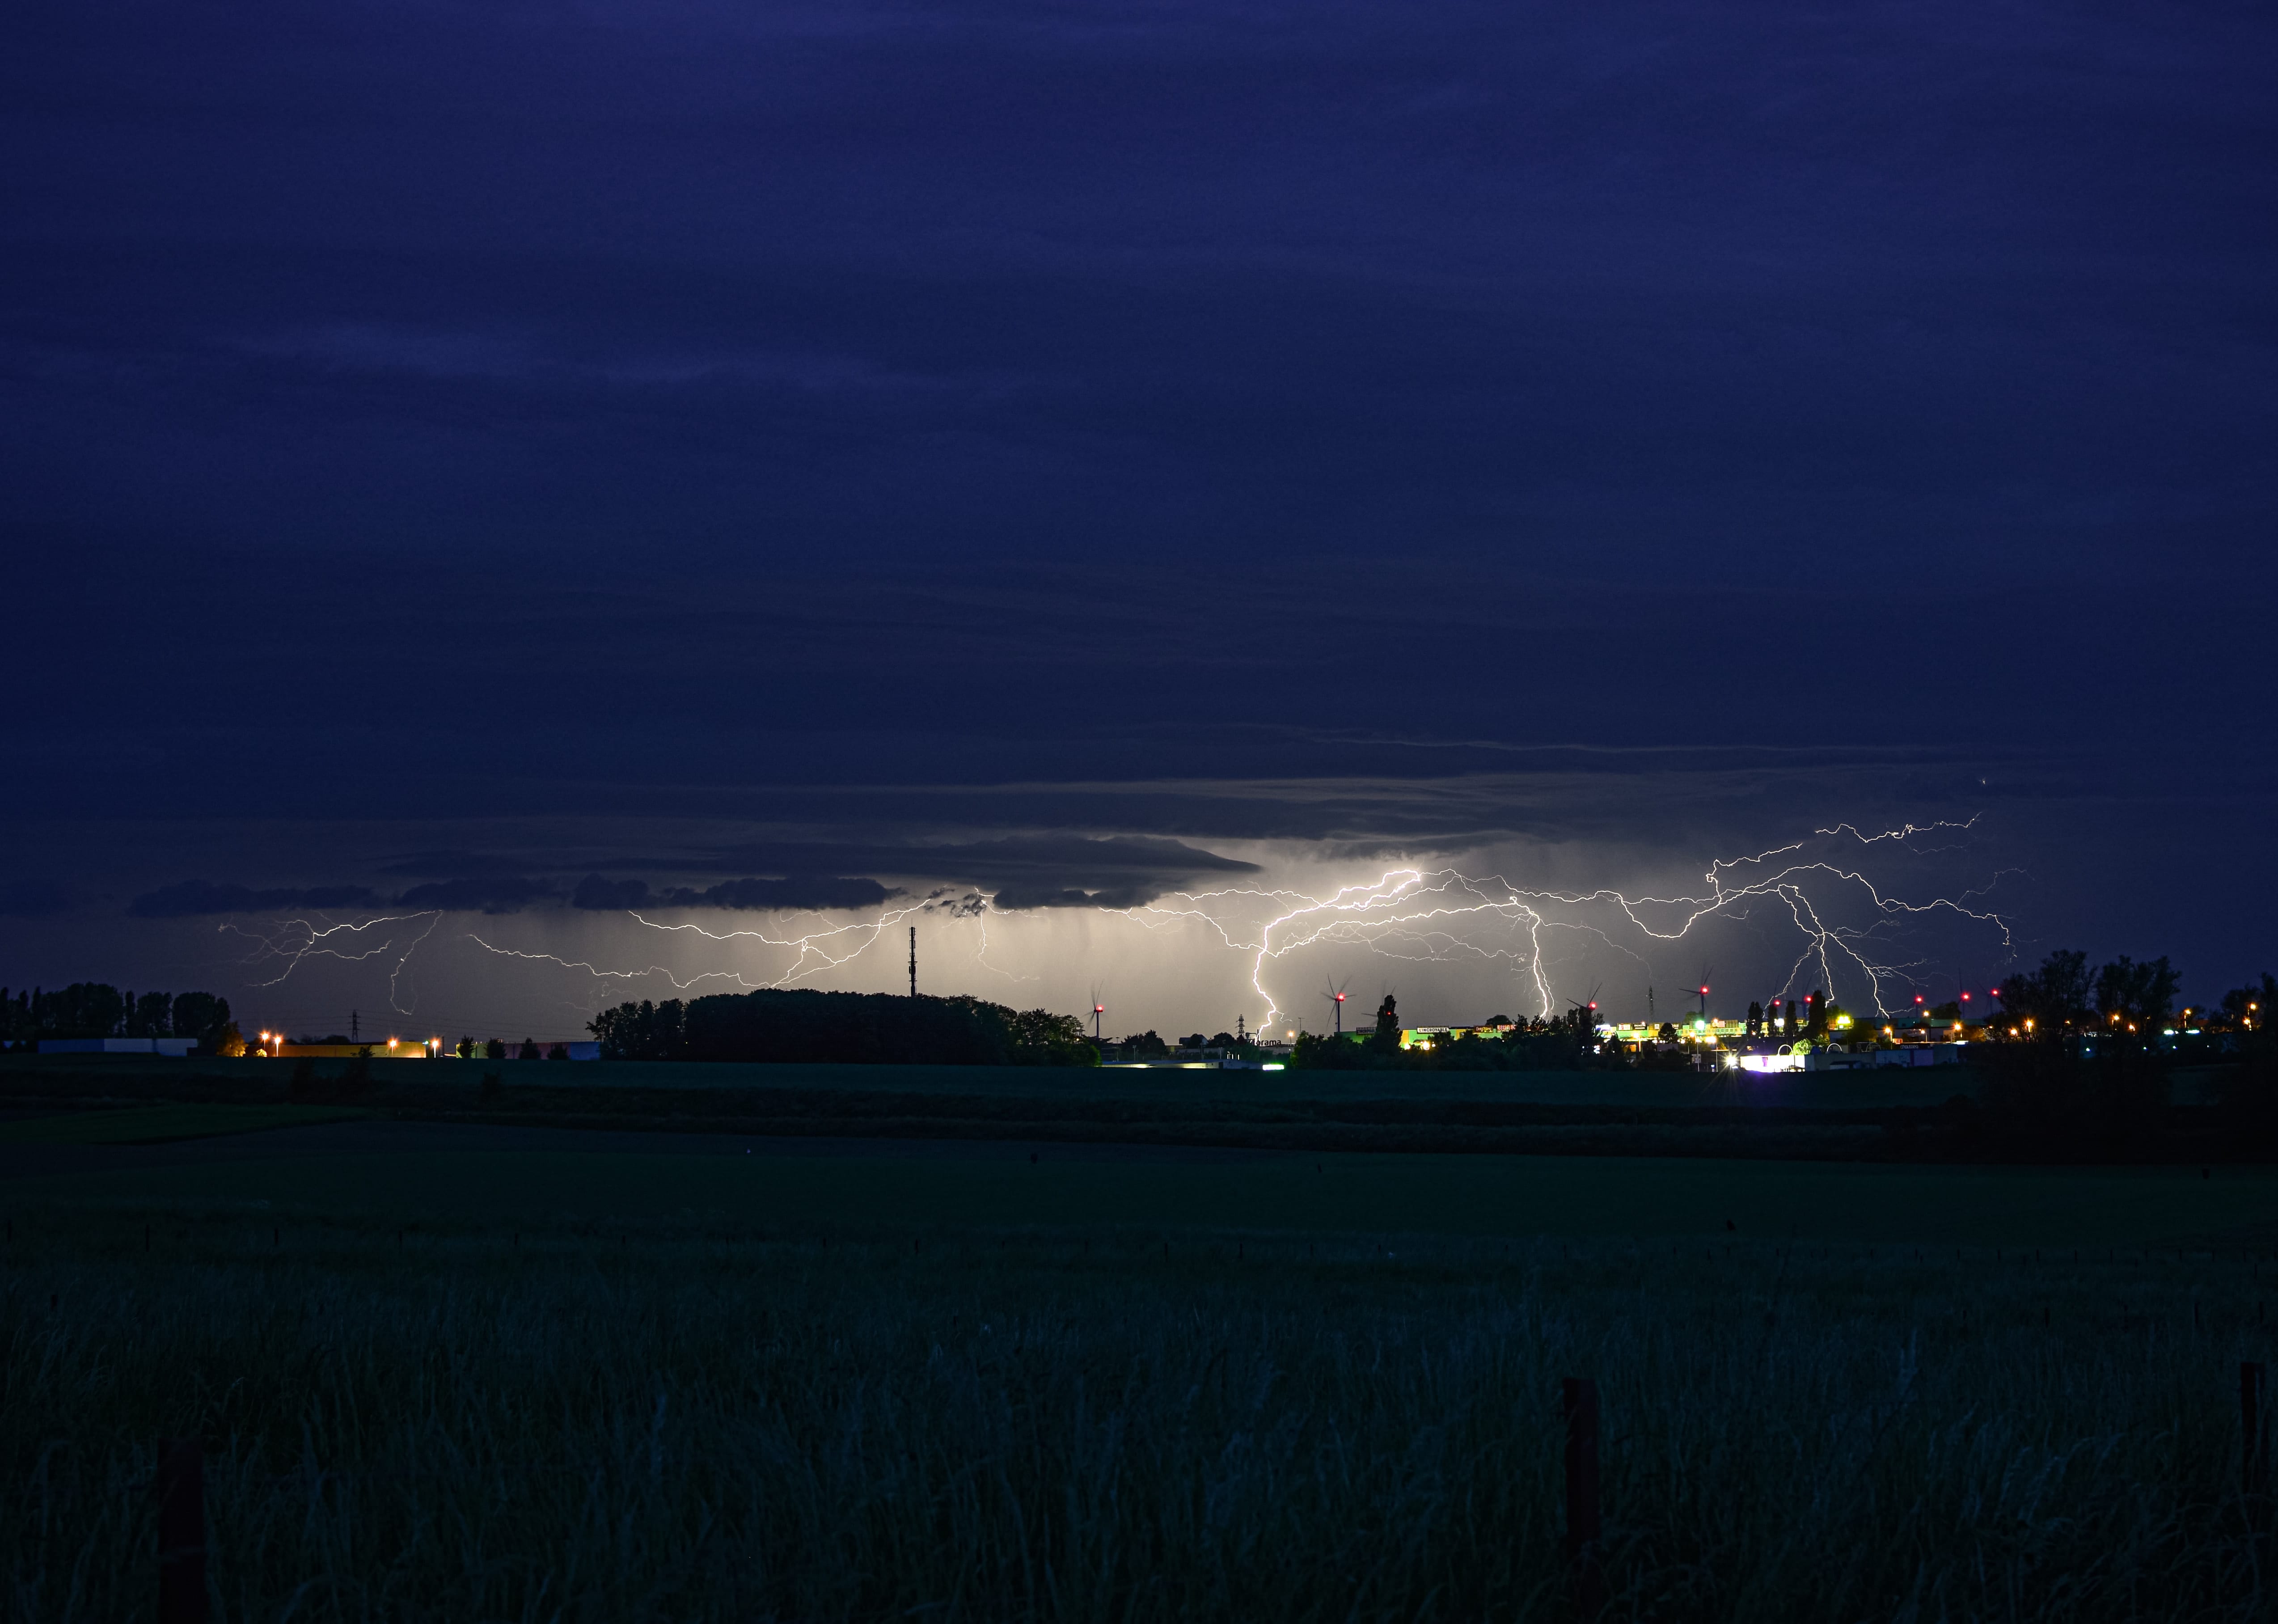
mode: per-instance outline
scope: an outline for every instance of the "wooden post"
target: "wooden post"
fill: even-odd
[[[1594,1379],[1567,1377],[1563,1383],[1565,1425],[1566,1554],[1571,1569],[1577,1614],[1583,1620],[1595,1619],[1605,1606],[1604,1587],[1597,1563],[1597,1545],[1600,1536],[1599,1406]]]
[[[2240,1401],[2242,1419],[2242,1491],[2249,1498],[2266,1496],[2268,1490],[2267,1450],[2261,1409],[2266,1375],[2265,1366],[2258,1362],[2243,1361],[2240,1367]]]
[[[159,1447],[157,1534],[159,1572],[157,1624],[206,1624],[208,1610],[205,1569],[206,1545],[203,1499],[202,1448],[195,1439],[163,1440]]]

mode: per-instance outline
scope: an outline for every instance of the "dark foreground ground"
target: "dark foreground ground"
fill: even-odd
[[[1285,1153],[1174,1145],[765,1137],[395,1121],[309,1110],[317,1122],[228,1133],[229,1108],[168,1107],[0,1123],[0,1197],[16,1209],[159,1201],[245,1214],[295,1211],[424,1229],[512,1222],[719,1223],[850,1231],[869,1225],[1227,1229],[1279,1234],[1555,1236],[2133,1247],[2182,1245],[2232,1251],[2278,1245],[2278,1168],[1915,1167],[1674,1159]],[[137,1130],[205,1134],[143,1144],[72,1142],[79,1135]],[[255,1112],[257,1124],[292,1119],[294,1107]]]
[[[0,1057],[0,1114],[50,1115],[97,1107],[323,1105],[395,1121],[709,1133],[745,1138],[1023,1140],[1042,1144],[1206,1146],[1315,1153],[1349,1152],[1992,1163],[2052,1158],[2203,1165],[2278,1161],[2268,1134],[2243,1133],[2204,1097],[2205,1078],[2179,1078],[2176,1106],[2147,1127],[2082,1146],[2020,1134],[1978,1105],[1979,1078],[1961,1068],[1754,1078],[1681,1073],[1357,1073],[526,1062],[373,1061],[369,1080],[352,1084],[342,1062],[325,1062],[310,1085],[295,1089],[285,1061],[133,1062],[118,1057]]]
[[[156,1580],[149,1481],[156,1439],[195,1435],[206,1444],[215,1617],[235,1620],[1563,1620],[1575,1615],[1561,1540],[1561,1377],[1592,1375],[1603,1392],[1609,1616],[1679,1620],[2260,1620],[2274,1615],[2267,1500],[2246,1494],[2237,1373],[2278,1341],[2278,1176],[2249,1168],[2029,1169],[1683,1159],[1328,1154],[1180,1146],[615,1132],[335,1116],[279,1126],[277,1107],[171,1104],[1,1126],[1,1566],[11,1619],[149,1619]]]

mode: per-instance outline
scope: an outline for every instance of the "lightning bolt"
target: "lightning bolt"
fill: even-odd
[[[394,950],[404,933],[392,931],[374,944],[352,952],[357,939],[384,925],[408,925],[424,919],[425,925],[404,942],[392,969],[388,985],[390,1004],[399,1014],[410,1015],[416,1007],[416,988],[409,1006],[401,1002],[399,994],[410,985],[409,966],[412,954],[443,917],[440,910],[425,910],[408,915],[378,916],[356,923],[318,925],[300,918],[276,922],[267,932],[248,931],[228,922],[218,925],[218,931],[246,937],[255,944],[242,962],[255,966],[281,963],[273,977],[250,984],[262,988],[278,985],[310,957],[325,957],[359,963]]]
[[[1234,886],[1214,891],[1170,892],[1145,905],[1099,910],[1150,931],[1197,926],[1249,960],[1250,983],[1273,1023],[1283,1013],[1268,984],[1280,961],[1311,948],[1347,945],[1401,961],[1506,963],[1541,1016],[1556,1013],[1558,939],[1577,937],[1649,968],[1653,946],[1682,940],[1710,919],[1750,920],[1760,907],[1793,932],[1800,946],[1779,992],[1785,997],[1812,966],[1831,993],[1841,979],[1863,984],[1877,1016],[1894,1013],[1885,996],[1893,986],[1913,984],[1924,960],[1902,956],[1896,938],[1910,925],[1941,917],[1991,933],[2005,955],[2014,947],[2009,923],[1984,902],[2001,870],[1984,888],[1918,901],[1898,895],[1867,874],[1864,860],[1882,847],[1923,856],[1954,849],[1945,843],[1923,849],[1923,837],[1968,837],[1975,817],[1868,832],[1846,821],[1749,855],[1712,857],[1695,888],[1677,895],[1632,894],[1612,887],[1571,891],[1522,885],[1500,874],[1472,876],[1453,868],[1392,867],[1372,880],[1341,885],[1323,896],[1286,886]],[[921,901],[892,904],[873,916],[836,924],[818,915],[811,931],[784,923],[723,931],[630,915],[644,929],[728,947],[754,946],[791,955],[772,976],[725,969],[681,975],[660,964],[624,970],[470,938],[491,953],[625,982],[658,975],[682,992],[714,980],[751,990],[793,985],[855,962],[898,924],[922,913],[975,919],[980,926],[976,963],[998,976],[1027,980],[988,961],[990,915],[1003,913],[986,894],[936,892]],[[1814,842],[1835,842],[1836,852],[1813,852]]]
[[[1578,892],[1525,889],[1498,875],[1473,878],[1454,869],[1394,869],[1372,882],[1342,887],[1327,897],[1244,887],[1172,896],[1120,913],[1147,926],[1173,920],[1203,920],[1227,946],[1251,954],[1250,985],[1265,1005],[1267,1025],[1281,1015],[1265,979],[1268,964],[1302,949],[1326,944],[1361,945],[1390,957],[1424,961],[1508,960],[1522,968],[1542,1016],[1552,1015],[1556,1002],[1546,965],[1544,936],[1555,931],[1583,931],[1644,964],[1645,959],[1584,919],[1557,916],[1562,911],[1610,906],[1647,939],[1680,941],[1705,918],[1738,914],[1754,899],[1783,903],[1804,944],[1781,990],[1785,994],[1808,963],[1818,962],[1823,987],[1836,986],[1835,964],[1846,962],[1864,977],[1877,1015],[1890,1015],[1884,991],[1920,964],[1887,962],[1869,955],[1882,928],[1914,917],[1945,913],[1997,931],[2004,953],[2013,946],[2009,923],[1994,911],[1968,906],[1981,892],[1917,903],[1886,894],[1859,869],[1800,855],[1812,840],[1845,839],[1868,847],[1943,830],[1968,831],[1976,817],[1865,833],[1848,822],[1815,830],[1808,837],[1748,856],[1713,859],[1702,876],[1706,895],[1632,897],[1613,888]],[[1861,892],[1876,921],[1865,928],[1831,921],[1806,887],[1814,878]],[[1483,946],[1456,927],[1491,920],[1525,933],[1525,947]],[[1283,910],[1244,931],[1227,918],[1253,899]],[[1677,915],[1674,928],[1657,928],[1647,911]]]
[[[748,943],[791,952],[791,959],[778,975],[756,978],[737,970],[703,971],[684,977],[658,963],[638,969],[605,969],[587,961],[503,946],[469,931],[468,938],[493,954],[586,972],[596,979],[629,981],[661,976],[677,991],[686,992],[707,981],[730,981],[745,991],[788,987],[855,961],[901,922],[924,914],[978,920],[981,943],[974,957],[982,967],[1013,980],[1035,980],[1035,977],[1020,977],[988,961],[987,917],[995,910],[987,896],[936,892],[921,901],[891,906],[874,917],[795,933],[782,926],[715,931],[695,923],[666,923],[628,909],[628,916],[646,929],[669,935],[687,934],[716,944]]]

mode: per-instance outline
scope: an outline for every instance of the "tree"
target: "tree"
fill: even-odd
[[[2084,952],[2058,949],[2045,957],[2037,969],[2007,977],[2001,991],[2004,1008],[2016,1023],[2044,1041],[2055,1042],[2090,1012],[2094,986]]]
[[[47,1015],[40,1023],[42,1031],[51,1036],[82,1038],[108,1038],[119,1035],[126,1017],[126,1001],[117,989],[107,984],[75,983],[50,996]]]
[[[1013,1042],[1013,1061],[1019,1064],[1092,1066],[1099,1064],[1099,1054],[1077,1017],[1040,1008],[1015,1014],[1008,1023]]]
[[[2172,1015],[2179,979],[2165,955],[2139,964],[2123,955],[2099,968],[2095,981],[2095,1009],[2106,1027],[2139,1027],[2147,1034]]]
[[[516,1058],[524,1061],[535,1061],[541,1058],[540,1052],[533,1038],[526,1037],[517,1052]]]
[[[2217,1007],[2226,1027],[2242,1035],[2266,1030],[2271,1014],[2278,1008],[2278,980],[2265,971],[2259,984],[2251,983],[2225,992]],[[0,989],[0,996],[4,996],[4,989]]]
[[[1747,1035],[1753,1038],[1762,1036],[1764,1018],[1762,1002],[1752,1000],[1747,1008],[1746,1028]]]
[[[171,1034],[172,997],[166,992],[145,992],[138,996],[129,993],[126,1001],[126,1036],[140,1038],[164,1037]]]
[[[1401,1031],[1395,995],[1387,992],[1384,997],[1376,1014],[1373,1031],[1370,1040],[1372,1047],[1380,1052],[1392,1052],[1399,1050]]]
[[[491,1061],[503,1061],[507,1056],[507,1046],[503,1041],[494,1038],[486,1042],[484,1047],[485,1059]]]
[[[174,996],[171,1015],[173,1036],[195,1038],[201,1052],[210,1054],[221,1053],[219,1046],[225,1030],[235,1032],[227,1000],[203,992],[188,992]]]
[[[681,1000],[674,1000],[659,1004],[646,1000],[638,1004],[627,1003],[597,1014],[587,1024],[587,1029],[600,1042],[602,1059],[660,1061],[684,1059],[684,1007]]]
[[[465,1060],[473,1058],[476,1052],[476,1044],[470,1036],[462,1036],[456,1047],[455,1053],[459,1058]]]

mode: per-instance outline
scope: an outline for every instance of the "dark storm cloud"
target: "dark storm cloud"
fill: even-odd
[[[284,908],[338,909],[366,908],[379,900],[369,888],[353,885],[257,889],[241,885],[189,880],[135,896],[126,911],[136,918],[157,919],[269,911]]]
[[[546,881],[524,876],[507,875],[474,877],[434,882],[409,889],[395,899],[399,906],[448,911],[479,911],[488,914],[513,913],[536,901],[560,896],[559,889]]]
[[[1092,891],[1012,884],[1001,887],[991,899],[997,908],[1013,912],[1043,908],[1126,908],[1144,906],[1163,894],[1164,886],[1136,884],[1105,887]]]
[[[653,892],[646,882],[637,879],[610,880],[591,873],[577,886],[572,897],[573,907],[586,909],[634,909],[643,908],[710,908],[740,909],[857,909],[876,906],[902,892],[869,879],[798,875],[777,878],[744,877],[702,888],[670,887]]]
[[[999,908],[1135,907],[1199,877],[1257,873],[1257,865],[1159,836],[1013,835],[985,840],[899,844],[783,840],[669,859],[628,859],[612,867],[667,866],[772,869],[786,878],[735,878],[706,888],[674,887],[653,891],[645,881],[589,874],[573,894],[576,907],[595,909],[654,907],[852,908],[872,907],[902,892],[871,878],[822,877],[853,871],[977,888],[990,892]]]
[[[2051,5],[1715,13],[1662,4],[1567,10],[1458,4],[883,11],[681,6],[607,14],[506,11],[382,20],[378,11],[256,6],[226,32],[165,8],[35,8],[0,75],[22,241],[0,334],[12,362],[13,512],[129,532],[186,527],[322,547],[601,545],[669,536],[673,549],[869,559],[1148,555],[1270,563],[1420,548],[1518,562],[1538,581],[1584,562],[1698,578],[1765,567],[1884,581],[1903,557],[1980,564],[1984,551],[2053,547],[2097,569],[2167,536],[2241,556],[2269,502],[2270,363],[2267,18],[2197,12],[2188,27]]]
[[[513,857],[460,851],[434,851],[401,857],[381,865],[379,873],[404,876],[440,876],[456,878],[517,878],[525,873],[530,865]]]
[[[424,905],[506,908],[568,892],[578,875],[843,877],[982,886],[1006,906],[1126,902],[1219,873],[1212,841],[1302,839],[1342,851],[1786,823],[1869,783],[1943,810],[1988,793],[2266,805],[2278,671],[2262,654],[2278,598],[2278,234],[2270,11],[1939,4],[1823,9],[1443,4],[646,7],[81,6],[32,0],[0,53],[0,540],[10,554],[12,817],[139,821],[133,876],[72,875],[124,895],[166,874],[274,871],[258,848],[313,831],[286,872],[397,876]],[[1036,828],[1176,844],[1154,853],[1029,841]],[[259,827],[245,857],[204,856],[195,828]],[[624,839],[552,839],[548,819],[634,830]]]
[[[736,866],[783,869],[827,867],[968,885],[990,892],[1002,907],[1024,908],[1044,906],[1135,906],[1196,878],[1257,873],[1257,866],[1171,839],[1138,836],[1087,837],[1071,834],[1011,836],[985,840],[910,846],[784,843],[714,854],[713,862]]]

